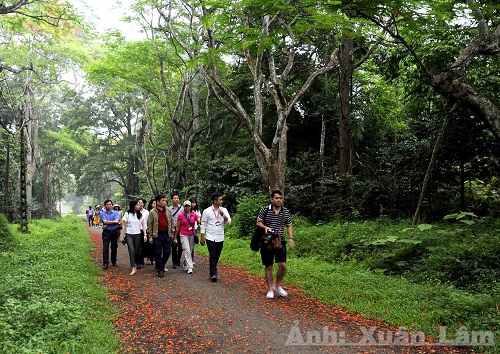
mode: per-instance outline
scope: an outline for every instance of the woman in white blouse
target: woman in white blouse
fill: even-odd
[[[136,265],[140,254],[140,246],[142,241],[147,239],[146,232],[146,227],[144,215],[141,214],[140,209],[139,200],[135,199],[130,202],[128,211],[122,216],[122,222],[124,226],[121,232],[120,241],[124,240],[127,244],[129,253],[130,263],[132,269],[130,275],[134,275],[137,269]]]

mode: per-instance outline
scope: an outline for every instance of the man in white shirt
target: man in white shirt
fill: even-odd
[[[92,206],[89,206],[88,210],[87,208],[87,219],[89,227],[91,227],[93,223],[94,213],[94,208],[93,210]]]
[[[180,195],[176,192],[172,192],[171,197],[172,204],[169,208],[173,218],[173,228],[175,231],[177,223],[177,219],[182,212],[183,206],[179,205],[180,201]],[[180,267],[180,263],[182,255],[182,246],[180,241],[180,237],[174,239],[172,246],[172,258],[173,268]]]
[[[210,257],[210,278],[212,282],[216,282],[218,280],[217,269],[217,265],[223,248],[224,234],[224,223],[231,224],[231,218],[226,208],[222,208],[223,200],[222,194],[217,192],[212,195],[212,205],[203,211],[201,221],[201,237],[200,244],[202,245],[207,244]]]
[[[150,258],[152,254],[152,248],[153,248],[149,243],[147,239],[142,239],[141,246],[141,250],[138,259],[137,269],[139,269],[145,266],[144,258]],[[138,198],[139,202],[140,210],[142,216],[143,216],[145,224],[147,229],[148,222],[149,212],[145,207],[147,203],[147,201],[143,198]]]

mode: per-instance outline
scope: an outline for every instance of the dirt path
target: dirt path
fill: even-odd
[[[208,259],[197,254],[194,274],[187,274],[181,269],[172,269],[170,259],[168,263],[168,271],[163,279],[158,277],[153,264],[139,270],[135,276],[129,276],[130,271],[127,248],[119,243],[117,267],[110,267],[102,272],[104,280],[101,285],[111,288],[110,297],[122,314],[114,324],[121,340],[121,352],[148,353],[353,353],[442,353],[459,352],[448,348],[413,346],[385,346],[375,345],[353,346],[364,338],[360,326],[366,327],[365,342],[379,342],[377,334],[370,335],[369,327],[377,327],[377,331],[395,333],[397,329],[388,327],[379,322],[366,319],[336,307],[324,305],[304,295],[301,290],[285,286],[290,295],[285,298],[266,299],[264,280],[260,277],[249,275],[243,271],[223,264],[219,265],[219,282],[213,284],[208,277]],[[97,265],[102,266],[101,228],[88,228],[96,248],[92,254]],[[324,327],[332,334],[337,336],[337,340],[324,336]],[[343,336],[342,330],[345,334],[345,345],[338,344]],[[324,340],[328,345],[310,345]],[[308,340],[307,331],[312,336]]]

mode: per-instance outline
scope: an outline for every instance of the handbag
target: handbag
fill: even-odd
[[[256,226],[253,237],[252,238],[250,243],[250,247],[252,251],[257,251],[259,250],[261,246],[262,238],[264,235],[265,230]],[[263,222],[264,223],[269,209],[270,208],[266,207]]]
[[[277,236],[272,239],[272,241],[267,244],[266,247],[268,251],[275,251],[279,250],[283,248],[282,239],[280,235],[281,230],[284,222],[284,211],[282,207],[281,212],[282,210],[282,216],[280,224],[278,231]]]
[[[256,227],[255,231],[250,243],[250,247],[252,251],[258,251],[260,248],[261,242],[264,235],[264,229],[257,227]]]
[[[267,245],[267,249],[270,251],[275,251],[281,249],[283,246],[281,241],[281,237],[279,236],[277,237],[276,237]]]
[[[194,242],[195,244],[199,244],[199,238],[197,234],[194,234]]]

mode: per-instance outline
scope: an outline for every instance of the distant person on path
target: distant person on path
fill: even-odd
[[[136,274],[138,258],[139,258],[140,246],[142,239],[146,238],[146,226],[144,222],[144,218],[140,211],[140,201],[137,199],[130,201],[128,211],[123,215],[122,222],[123,226],[120,241],[125,240],[128,247],[130,261],[130,265],[132,269],[130,274],[131,276]]]
[[[117,211],[119,215],[120,219],[120,225],[119,223],[118,229],[119,233],[121,233],[122,227],[122,222],[123,212],[121,210],[121,206],[118,204],[114,204],[113,206],[113,210]]]
[[[258,214],[256,226],[265,230],[265,235],[270,235],[270,240],[268,244],[262,244],[260,251],[262,262],[265,267],[265,277],[268,288],[266,298],[274,298],[274,292],[278,292],[280,296],[287,296],[288,294],[281,286],[281,284],[286,272],[286,241],[284,237],[284,230],[286,225],[290,246],[294,247],[292,220],[289,210],[283,206],[283,197],[281,191],[274,189],[271,193],[271,204],[262,208]],[[272,248],[272,235],[268,231],[271,229],[279,238],[277,246],[282,246],[278,248]],[[274,262],[278,263],[278,268],[276,277],[276,281],[273,285],[273,266]]]
[[[194,247],[194,236],[196,232],[195,224],[201,222],[199,215],[191,211],[191,202],[188,200],[183,203],[184,211],[185,212],[181,213],[177,219],[177,223],[176,227],[175,236],[180,238],[181,244],[184,251],[184,260],[183,264],[184,270],[189,274],[193,274],[193,264],[191,254]]]
[[[101,217],[103,224],[102,238],[103,244],[103,262],[102,269],[107,269],[109,265],[109,249],[111,245],[111,262],[113,266],[117,266],[117,254],[119,233],[118,228],[120,224],[120,217],[119,213],[115,210],[113,210],[113,205],[112,201],[108,199],[104,203],[105,211],[101,213]]]
[[[191,211],[199,215],[201,215],[201,213],[199,209],[197,199],[193,197],[188,200],[191,202]],[[201,218],[200,221],[195,223],[195,234],[197,235],[199,233],[200,229]],[[195,262],[194,251],[194,247],[193,247],[191,255],[193,266],[195,265],[194,260]]]
[[[90,207],[86,210],[88,224],[90,228],[91,227],[93,223],[94,214],[94,210],[93,210],[92,206],[88,206]]]
[[[155,197],[156,207],[150,210],[147,228],[149,244],[154,244],[155,250],[155,266],[158,273],[158,277],[164,277],[164,272],[167,271],[166,264],[170,255],[172,242],[174,235],[174,231],[173,226],[174,222],[170,210],[167,206],[167,200],[165,195],[160,194]]]
[[[148,258],[148,264],[154,264],[155,260],[155,248],[154,244],[151,243],[151,240],[148,239],[148,242],[150,250]],[[156,208],[156,202],[155,198],[153,198],[148,202],[147,209],[150,213],[152,209]],[[148,224],[145,225],[148,227]]]
[[[149,244],[147,237],[145,237],[142,239],[140,253],[137,266],[138,270],[139,269],[146,265],[145,264],[144,259],[149,257],[151,253],[151,250],[153,246]],[[139,199],[140,211],[143,216],[146,227],[146,231],[147,232],[147,224],[149,215],[149,210],[145,209],[147,202],[144,198],[137,198]],[[147,236],[147,233],[144,234],[144,236]]]
[[[100,225],[100,219],[101,207],[100,205],[96,205],[95,207],[94,214],[93,222],[96,228],[97,227]]]
[[[209,275],[212,282],[218,281],[217,266],[223,248],[224,234],[224,223],[231,224],[231,218],[226,208],[222,208],[223,200],[222,194],[218,193],[214,193],[211,198],[212,202],[212,205],[203,211],[201,221],[201,237],[200,244],[204,245],[206,240],[210,258],[209,262],[210,264],[210,271]]]
[[[181,212],[182,214],[182,206],[178,204],[180,203],[180,198],[178,193],[175,192],[171,194],[171,198],[172,204],[169,208],[171,212],[173,219],[173,227],[175,231],[177,223],[177,219]],[[172,256],[173,268],[180,267],[180,262],[182,255],[182,247],[179,236],[178,238],[174,238],[172,246]]]

